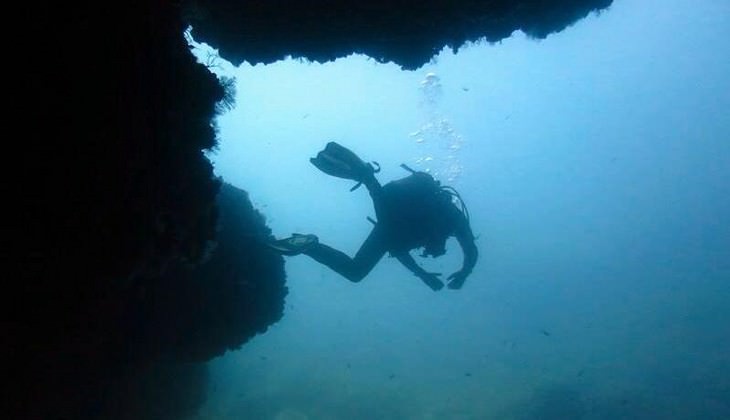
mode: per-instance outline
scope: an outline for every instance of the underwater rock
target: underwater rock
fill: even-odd
[[[211,122],[225,92],[213,74],[196,62],[183,36],[184,27],[178,9],[168,2],[150,2],[73,5],[44,1],[24,4],[12,12],[21,18],[9,53],[24,64],[11,80],[16,92],[6,120],[21,128],[7,153],[13,156],[13,165],[6,167],[4,195],[12,202],[7,216],[5,264],[7,284],[3,294],[8,347],[6,379],[11,405],[4,414],[10,418],[82,418],[72,415],[89,409],[101,386],[137,364],[150,363],[159,354],[140,354],[140,332],[150,316],[140,309],[161,272],[176,262],[199,263],[216,233],[215,199],[220,186],[203,151],[215,145],[215,129]]]
[[[485,39],[489,42],[498,42],[520,29],[530,37],[541,38],[563,29],[592,12],[607,8],[613,0],[555,0],[548,2],[537,0],[469,0],[465,1],[431,0],[417,2],[385,0],[358,1],[336,0],[314,0],[302,2],[211,0],[193,0],[186,2],[185,19],[193,28],[193,35],[197,41],[207,43],[218,49],[221,56],[236,65],[243,62],[268,64],[289,56],[325,63],[355,53],[364,54],[380,62],[393,62],[408,70],[414,70],[425,64],[445,46],[457,50],[466,43]]]
[[[170,264],[163,275],[138,279],[132,282],[113,282],[105,288],[91,288],[75,299],[63,294],[51,295],[38,294],[34,303],[29,296],[24,297],[27,308],[40,307],[33,315],[17,322],[29,328],[17,336],[14,349],[23,349],[17,356],[15,389],[34,401],[22,402],[21,410],[31,410],[28,418],[86,418],[89,411],[100,410],[111,401],[116,404],[116,411],[131,410],[134,414],[124,418],[160,418],[142,416],[156,406],[165,406],[187,394],[186,401],[202,403],[205,377],[195,365],[236,348],[281,318],[286,292],[283,258],[262,244],[272,237],[262,215],[254,209],[245,192],[224,183],[216,200],[219,228],[215,250],[203,263],[195,265],[182,261]],[[161,390],[146,397],[133,390],[151,382],[174,383],[175,389]],[[176,404],[181,409],[193,411],[198,407]],[[119,380],[128,383],[129,387],[115,387]]]
[[[253,208],[246,192],[224,183],[217,198],[219,217],[217,243],[209,258],[201,264],[191,267],[181,263],[169,268],[166,273],[148,286],[146,304],[141,306],[140,312],[147,314],[147,319],[139,327],[146,346],[137,351],[147,356],[157,353],[159,357],[188,361],[206,361],[227,351],[238,348],[256,334],[265,332],[269,326],[282,318],[286,293],[283,257],[263,244],[274,239],[261,214]]]

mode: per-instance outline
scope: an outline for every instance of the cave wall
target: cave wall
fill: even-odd
[[[237,347],[281,317],[285,293],[282,257],[264,253],[261,241],[238,241],[232,236],[255,232],[262,239],[267,233],[263,217],[253,209],[244,191],[233,190],[217,179],[204,152],[216,144],[214,118],[226,93],[216,77],[194,59],[185,40],[180,8],[175,3],[162,1],[76,5],[42,2],[24,5],[16,14],[27,19],[9,54],[23,66],[11,81],[18,93],[7,120],[18,130],[5,153],[13,159],[3,172],[7,210],[4,260],[7,274],[3,296],[3,327],[8,338],[3,359],[9,410],[13,418],[85,418],[99,412],[105,404],[103,396],[120,388],[113,385],[119,381],[141,385],[159,373],[158,363],[166,363],[165,372],[180,372],[180,391],[204,390],[205,374],[187,375],[183,363],[200,362]],[[214,265],[237,268],[232,272],[210,268]],[[174,398],[173,394],[160,393],[160,398]]]

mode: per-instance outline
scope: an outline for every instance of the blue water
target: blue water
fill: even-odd
[[[211,156],[218,175],[247,191],[278,238],[296,232],[317,234],[321,241],[353,255],[369,232],[373,207],[364,189],[350,193],[351,182],[323,174],[307,161],[333,139],[382,166],[381,183],[405,176],[401,162],[431,172],[460,191],[470,210],[481,259],[462,290],[431,291],[392,258],[385,258],[362,283],[353,284],[303,255],[286,259],[289,291],[283,319],[242,347],[210,362],[211,376],[208,399],[199,417],[222,419],[716,419],[730,418],[730,50],[730,3],[723,0],[616,0],[611,8],[538,42],[518,33],[500,43],[469,45],[456,53],[447,50],[413,73],[357,55],[324,64],[290,61],[233,69],[221,61],[219,70],[237,78],[237,107],[219,118],[220,146]],[[456,241],[450,240],[446,257],[419,261],[432,271],[449,273],[459,268],[461,257]]]

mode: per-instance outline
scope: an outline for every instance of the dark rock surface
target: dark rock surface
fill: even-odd
[[[218,227],[215,246],[199,264],[182,261],[170,262],[161,275],[129,278],[100,285],[84,283],[85,291],[73,284],[56,288],[53,294],[30,294],[21,296],[25,309],[17,314],[15,344],[20,352],[14,362],[20,381],[12,385],[37,401],[15,401],[25,404],[31,418],[162,418],[175,418],[185,413],[191,414],[204,399],[206,374],[203,362],[241,345],[281,318],[286,290],[283,258],[262,245],[271,237],[262,215],[254,210],[245,192],[224,183],[216,200]],[[165,416],[161,416],[160,407],[166,407]]]
[[[180,9],[174,3],[154,2],[90,4],[85,8],[42,2],[29,4],[17,14],[28,18],[22,38],[8,51],[23,67],[10,84],[16,91],[7,121],[18,130],[7,142],[6,154],[14,161],[3,170],[6,210],[3,260],[6,268],[2,323],[7,338],[3,360],[6,385],[10,418],[84,418],[99,411],[119,380],[141,385],[159,372],[159,363],[165,363],[165,372],[179,372],[178,391],[204,390],[205,374],[187,374],[186,361],[203,361],[239,345],[280,318],[285,296],[283,258],[266,254],[260,242],[242,236],[255,233],[259,239],[268,234],[262,216],[255,212],[243,191],[220,185],[204,152],[217,143],[213,120],[226,93],[214,75],[195,61],[184,38]],[[174,393],[160,393],[160,397],[175,399]]]
[[[269,0],[237,1],[225,0],[196,0],[187,2],[185,19],[193,28],[193,35],[197,41],[205,42],[219,49],[220,55],[236,65],[244,61],[254,64],[261,63],[267,64],[290,56],[320,62],[325,62],[354,53],[365,54],[381,62],[393,62],[410,71],[425,64],[445,46],[457,49],[466,42],[484,39],[492,43],[508,37],[515,31],[521,30],[531,37],[541,38],[563,29],[592,12],[607,8],[613,0],[469,0],[461,1],[439,0],[410,1],[406,0],[379,0],[363,1],[341,0],[317,0],[303,1]]]

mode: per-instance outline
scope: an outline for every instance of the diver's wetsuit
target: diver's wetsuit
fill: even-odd
[[[450,236],[456,236],[464,254],[464,261],[462,269],[453,275],[459,275],[449,284],[449,288],[460,288],[464,280],[471,272],[476,262],[477,252],[472,232],[468,222],[460,211],[451,201],[439,203],[429,206],[419,202],[417,197],[409,196],[408,192],[397,188],[397,181],[381,186],[372,174],[363,183],[367,188],[373,200],[378,222],[354,257],[350,257],[344,253],[321,243],[316,243],[307,249],[303,253],[334,270],[349,280],[355,282],[362,280],[388,251],[393,256],[436,291],[444,286],[432,273],[428,273],[416,264],[409,252],[420,247],[425,247],[424,254],[438,256],[445,254],[445,241]]]

